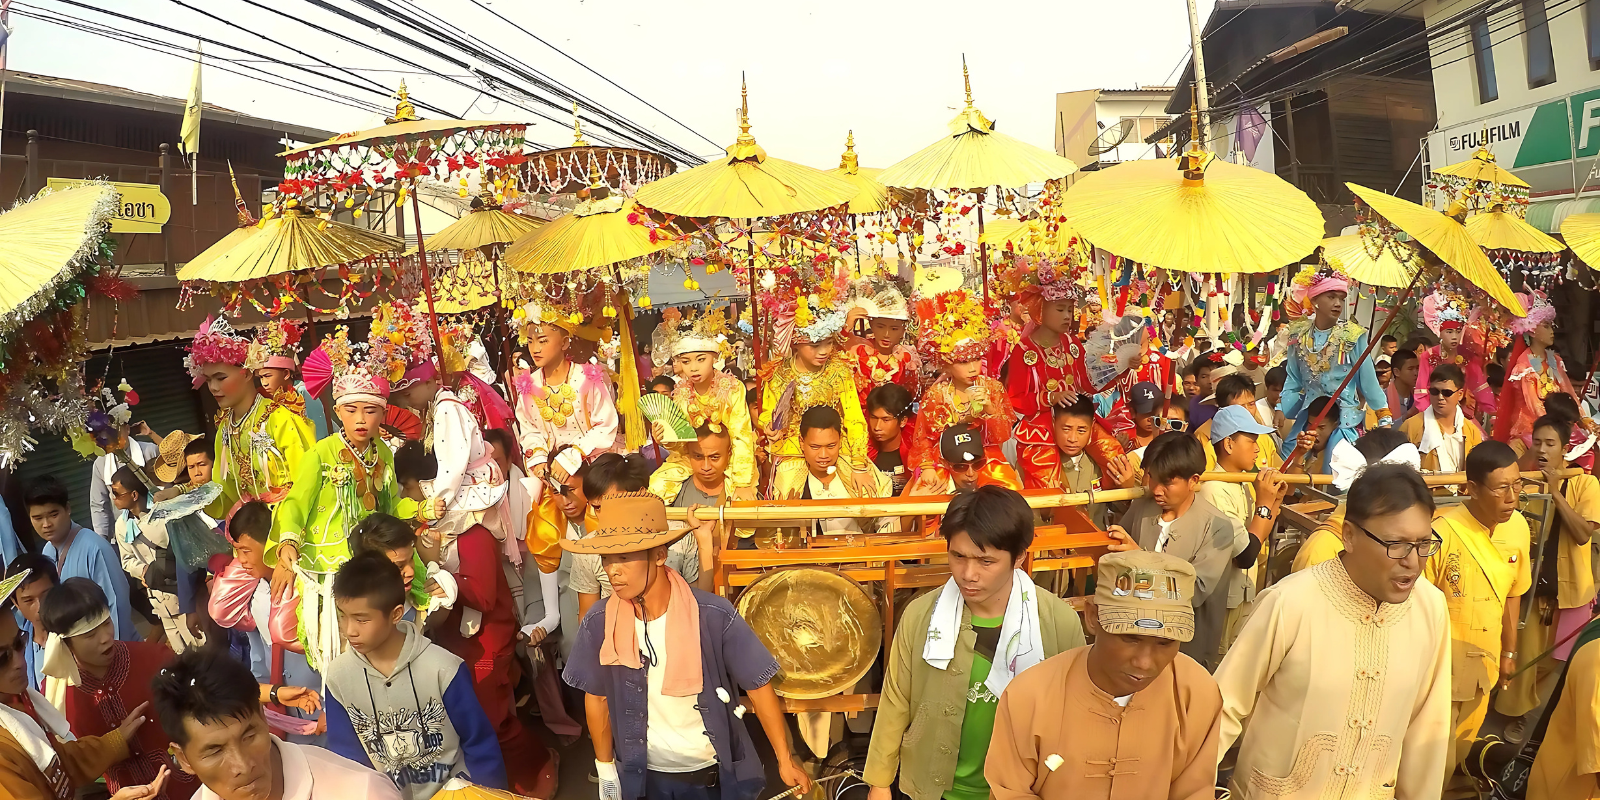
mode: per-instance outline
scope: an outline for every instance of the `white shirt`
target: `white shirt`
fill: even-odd
[[[665,614],[647,623],[634,617],[636,639],[641,649],[641,660],[647,671],[647,769],[675,773],[691,772],[716,764],[716,752],[706,732],[703,718],[696,708],[698,697],[693,695],[681,697],[667,696],[663,692],[668,643]]]
[[[841,476],[836,473],[825,487],[815,476],[808,473],[806,479],[811,498],[819,500],[854,500],[845,485]],[[821,533],[864,533],[859,520],[852,518],[817,519],[817,527]]]
[[[1155,552],[1162,553],[1170,537],[1170,531],[1173,521],[1168,521],[1158,517],[1157,521],[1160,527],[1160,533],[1156,545]]]

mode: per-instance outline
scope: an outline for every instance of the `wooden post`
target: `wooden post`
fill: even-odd
[[[162,143],[159,147],[160,190],[163,195],[167,195],[171,184],[172,170],[172,156],[169,143]],[[162,243],[164,272],[168,277],[176,274],[175,266],[172,254],[170,231],[172,225],[164,225],[160,234]]]
[[[39,175],[39,162],[38,131],[29,129],[26,133],[26,140],[25,159],[26,163],[23,190],[25,197],[30,197],[37,193],[42,187]]]

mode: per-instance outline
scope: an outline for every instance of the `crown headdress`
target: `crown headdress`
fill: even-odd
[[[257,328],[249,350],[246,365],[249,369],[271,368],[296,369],[299,363],[299,343],[305,331],[305,324],[296,321],[275,317]]]
[[[185,366],[197,388],[204,380],[203,367],[208,364],[225,364],[242,367],[246,365],[249,357],[251,340],[237,333],[224,317],[208,317],[201,325],[189,347],[185,362]]]
[[[942,364],[958,364],[980,359],[985,353],[991,333],[982,305],[968,290],[961,289],[942,293],[934,297],[919,300],[917,305],[919,346],[926,355]]]
[[[794,320],[795,328],[793,343],[820,343],[836,335],[843,329],[846,313],[844,309],[822,306],[815,294],[797,294]]]
[[[362,401],[386,405],[391,385],[387,376],[392,366],[386,362],[399,353],[394,348],[376,348],[349,340],[347,327],[339,326],[332,335],[328,336],[307,359],[303,371],[307,390],[317,396],[331,385],[335,404]],[[403,373],[405,364],[402,360],[397,367]]]
[[[1516,334],[1525,334],[1530,333],[1542,324],[1548,322],[1554,322],[1557,315],[1556,309],[1546,296],[1538,292],[1517,293],[1517,298],[1528,312],[1525,316],[1513,319],[1510,324],[1511,331]]]

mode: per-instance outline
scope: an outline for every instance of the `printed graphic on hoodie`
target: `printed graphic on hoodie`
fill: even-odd
[[[433,699],[420,709],[401,709],[393,711],[378,711],[374,717],[355,707],[349,709],[352,726],[364,749],[373,757],[377,767],[389,775],[401,789],[412,783],[435,783],[449,780],[451,765],[434,760],[443,751],[444,737],[442,731],[446,716],[445,708],[438,699]]]

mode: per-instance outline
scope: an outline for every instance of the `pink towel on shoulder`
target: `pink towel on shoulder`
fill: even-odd
[[[698,604],[688,583],[674,569],[666,568],[671,594],[666,614],[667,640],[672,643],[667,649],[663,691],[665,695],[678,697],[698,695],[703,686],[700,630],[698,624]],[[618,665],[638,669],[642,664],[635,630],[633,605],[612,594],[607,601],[605,637],[602,641],[599,657],[601,665]]]

